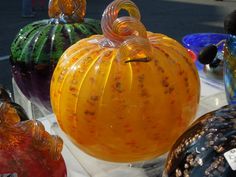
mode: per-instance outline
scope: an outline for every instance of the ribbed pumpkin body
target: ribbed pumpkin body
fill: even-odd
[[[17,35],[11,46],[11,60],[12,70],[13,76],[18,86],[25,96],[36,104],[41,105],[45,107],[50,110],[51,109],[50,102],[49,94],[50,86],[50,82],[53,71],[60,57],[65,50],[70,46],[79,40],[87,37],[91,35],[101,33],[100,24],[98,21],[90,19],[85,19],[84,22],[78,23],[59,23],[52,19],[35,22],[24,27]]]
[[[151,33],[149,31],[148,38],[153,49],[153,58],[147,62],[124,62],[119,59],[119,52],[118,48],[112,47],[107,47],[100,45],[100,41],[103,41],[104,37],[100,35],[96,35],[78,42],[68,49],[62,56],[54,72],[51,84],[51,98],[53,110],[61,127],[64,131],[82,150],[91,155],[98,158],[110,161],[123,162],[138,161],[153,158],[168,151],[172,144],[187,126],[195,115],[199,99],[199,80],[197,72],[193,63],[186,49],[181,46],[178,42],[164,35]],[[142,58],[143,53],[139,53],[133,58]]]
[[[235,164],[235,156],[236,140],[235,142],[236,133],[235,129],[236,123],[236,106],[226,106],[220,109],[207,114],[206,114],[196,121],[193,124],[187,131],[183,133],[179,139],[177,140],[169,154],[166,165],[163,177],[179,177],[183,176],[196,177],[236,177]]]

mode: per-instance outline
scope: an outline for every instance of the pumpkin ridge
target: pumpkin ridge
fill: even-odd
[[[51,38],[50,45],[51,43],[50,47],[50,51],[49,58],[50,56],[50,61],[54,63],[54,61],[56,57],[53,56],[54,47],[55,37],[57,35],[55,35],[58,29],[59,25],[58,24],[54,26],[53,27],[50,34],[50,40]]]
[[[80,23],[82,24],[75,24],[77,27],[78,31],[80,31],[80,36],[82,33],[84,37],[81,38],[83,38],[89,34],[88,30],[85,26],[84,23]]]
[[[72,125],[78,121],[81,117],[79,116],[84,113],[82,112],[86,112],[86,110],[80,108],[79,104],[79,96],[81,93],[83,86],[83,85],[88,83],[88,79],[92,79],[91,78],[87,78],[89,74],[87,73],[94,72],[90,70],[93,70],[95,66],[98,62],[101,63],[104,55],[106,55],[106,53],[111,51],[111,49],[107,48],[103,49],[100,49],[97,53],[96,58],[92,58],[95,60],[88,66],[89,70],[88,68],[85,74],[84,72],[84,75],[82,79],[81,83],[76,93],[75,93],[78,97],[75,98],[73,113],[77,113],[77,117],[74,119],[74,123]],[[99,105],[100,105],[103,95],[103,93],[100,95],[99,96],[99,103],[96,104]],[[109,58],[110,65],[110,67],[113,63]],[[110,73],[107,70],[107,73],[108,77]],[[76,73],[74,72],[72,77],[74,77],[74,76]],[[92,54],[88,54],[89,57]],[[105,52],[100,52],[100,51],[104,51]],[[103,89],[103,92],[104,92],[105,89]],[[87,57],[87,56],[88,55],[84,56]],[[99,106],[95,107],[98,108],[98,107]],[[114,56],[113,59],[114,61]],[[106,82],[105,85],[106,87]],[[79,132],[78,133],[79,135]]]
[[[31,48],[30,46],[34,46],[32,47],[33,49],[33,51],[36,43],[35,40],[39,37],[39,36],[41,32],[41,29],[40,31],[38,30],[37,32],[30,37],[28,39],[22,50],[20,58],[19,57],[18,61],[22,61],[22,58],[24,62],[27,63],[31,60],[29,59],[33,56],[30,56],[29,58],[29,52],[26,50],[30,50],[28,49]],[[47,27],[48,26],[43,26],[43,29]],[[32,39],[36,39],[34,40]],[[32,53],[30,54],[32,55]]]
[[[99,50],[95,48],[93,50],[85,54],[79,57],[81,58],[76,61],[71,65],[70,64],[70,68],[74,67],[78,65],[80,64],[78,63],[83,63],[87,58],[87,56],[94,52],[96,52]],[[64,78],[60,88],[60,92],[68,91],[67,89],[67,85],[63,83],[73,78],[75,73],[70,74],[66,73]],[[85,79],[87,72],[85,74],[83,71],[81,84],[77,89],[78,93],[79,96],[80,92],[81,86],[83,83]],[[75,100],[75,103],[74,108],[76,112],[77,109],[77,103],[76,105],[77,100]],[[94,62],[93,60],[89,66],[89,68],[93,66],[93,64],[97,61],[95,60]],[[60,109],[58,113],[60,115],[64,114],[61,111]],[[72,120],[69,124],[66,124],[64,125],[71,126],[70,124],[72,124]],[[59,98],[59,103],[61,103],[61,101],[62,97]],[[59,120],[62,122],[66,120],[64,119]],[[58,107],[60,107],[60,104],[58,104]],[[71,58],[70,55],[69,57]],[[62,116],[57,116],[60,117]]]
[[[108,86],[107,81],[108,83],[108,79],[110,75],[111,70],[113,63],[116,58],[115,55],[112,55],[112,58],[110,60],[110,64],[107,70],[107,73],[105,79],[102,93],[100,97],[100,100],[98,104],[100,107],[102,105],[104,93],[106,86]],[[113,54],[115,52],[109,49],[107,51],[112,51]],[[106,50],[105,52],[104,50],[104,55],[103,55],[104,57]],[[101,56],[100,54],[99,58]]]
[[[75,29],[76,34],[80,35],[79,36],[83,35],[82,31],[81,31],[79,27],[81,24],[77,23],[74,23],[73,25]],[[83,36],[79,38],[82,39],[83,39],[83,37]]]
[[[29,35],[35,31],[35,30],[38,31],[37,28],[40,28],[45,25],[44,20],[36,22],[32,23],[34,24],[29,24],[24,27],[25,28],[21,29],[16,38],[17,42],[23,43],[23,45],[26,39],[26,41],[29,39],[27,38],[31,36]],[[15,43],[16,47],[17,46],[21,44]],[[25,40],[22,40],[23,39]]]
[[[92,68],[93,70],[93,67],[99,59],[101,57],[99,56],[103,53],[99,53],[100,55],[97,55],[97,57],[93,59],[95,60],[92,62],[91,63],[87,68],[89,69],[85,70],[87,71],[83,73],[84,75],[81,81],[80,80],[80,84],[77,90],[78,90],[79,94],[78,92],[78,95],[75,100],[75,112],[77,111],[79,96],[81,92],[80,93],[81,88],[84,83],[87,76],[87,72],[88,74]],[[84,57],[90,56],[93,52],[97,52],[98,50],[98,52],[102,50],[103,49],[97,49],[95,48],[94,50],[89,53],[88,53],[84,56],[81,56],[84,58],[80,58],[80,60],[85,60],[85,58]],[[74,63],[77,64],[77,63],[78,62]],[[84,61],[80,61],[82,62]]]
[[[101,34],[102,33],[100,29],[99,30],[97,26],[101,26],[100,25],[99,23],[95,24],[93,23],[97,21],[92,21],[90,22],[86,21],[82,24],[87,28],[85,29],[89,29],[88,32],[88,34],[91,34],[89,35],[94,34]]]
[[[95,34],[93,33],[97,34],[101,34],[102,32],[100,28],[97,27],[100,26],[100,22],[99,24],[98,21],[93,19],[87,18],[86,18],[84,22],[84,23],[87,27],[88,29],[92,29],[92,34]]]
[[[93,48],[92,50],[86,53],[83,54],[85,55],[80,56],[80,59],[79,59],[71,65],[70,64],[69,68],[73,68],[72,67],[77,65],[78,63],[83,62],[83,58],[89,55],[94,52],[99,51],[97,50],[102,50],[100,49]],[[64,76],[63,80],[59,86],[61,87],[58,89],[58,92],[63,92],[64,88],[65,88],[66,84],[63,83],[66,82],[67,79],[69,79],[68,74],[65,74],[65,78]],[[59,110],[58,115],[60,115],[57,117],[62,117],[60,116],[61,114],[61,113],[60,109],[57,109],[60,107],[60,103],[63,103],[60,101],[62,97],[59,97],[58,101],[59,105],[58,103],[56,110]],[[78,88],[78,92],[80,89],[81,88]],[[71,58],[71,56],[67,57],[70,58]],[[69,70],[68,68],[67,72]],[[81,52],[80,50],[79,52]]]
[[[86,29],[86,31],[81,31],[84,33],[88,35],[91,34],[91,30],[95,29],[88,24],[84,23],[80,25],[84,27],[81,28]]]
[[[65,32],[66,30],[68,37],[69,35],[70,43],[74,43],[73,42],[72,36],[74,36],[70,33],[74,31],[72,30],[73,28],[71,25],[65,24]]]
[[[178,66],[180,71],[184,70],[182,71],[186,72],[186,69],[191,72],[192,72],[194,76],[195,76],[195,70],[193,70],[191,66],[190,68],[189,65],[186,60],[184,56],[185,55],[183,55],[179,52],[176,50],[174,50],[171,48],[172,52],[170,55],[168,53],[168,51],[167,51],[170,47],[169,47],[165,45],[160,45],[162,44],[159,45],[161,49],[162,50],[158,49],[161,51],[165,53],[166,54],[168,54],[169,56],[169,60],[170,59],[175,62],[176,62]],[[181,63],[183,63],[183,64],[181,65],[185,67],[181,67],[179,64],[180,62],[177,61],[181,60],[179,59],[184,60],[186,61]],[[174,59],[176,58],[171,56],[175,53],[175,55],[179,55],[181,57],[178,57],[178,60]],[[182,88],[185,89],[186,89],[186,93],[188,93],[189,88],[186,86]],[[181,75],[183,76],[181,77],[183,82],[185,81],[185,75]],[[194,79],[198,80],[199,80],[199,79],[195,77],[196,78]]]
[[[172,65],[170,65],[173,61],[173,66],[176,66],[176,68],[170,70],[171,74],[172,75],[174,76],[175,75],[181,70],[181,66],[176,63],[179,63],[170,56],[168,56],[168,60],[167,61],[163,60],[162,62],[165,62],[164,66],[165,65],[172,67]],[[183,105],[183,101],[182,98],[179,93],[180,91],[178,87],[178,82],[175,80],[173,80],[173,81],[169,83],[169,84],[178,88],[177,90],[176,88],[175,94],[176,92],[175,96],[175,100],[178,100],[178,104],[181,105]],[[167,52],[163,49],[161,45],[157,45],[159,46],[154,48],[159,52],[159,54],[160,52],[162,56],[166,56],[167,57],[168,52]],[[162,78],[165,78],[165,72],[167,72],[163,69],[164,70],[158,71],[158,74],[162,75]],[[161,68],[166,68],[162,66],[164,65],[159,64]],[[163,84],[162,82],[161,84]]]
[[[176,48],[171,48],[174,46],[170,45],[172,46],[168,46],[160,44],[159,46],[162,46],[163,52],[164,50],[167,54],[169,52],[165,51],[168,49],[166,48],[169,48],[175,53],[181,56],[181,57],[178,58],[185,60],[184,65],[188,65],[190,67],[185,67],[187,68],[192,72],[196,80],[200,80],[199,79],[198,75],[194,68],[195,67],[191,60],[189,56],[185,56],[189,54],[186,53],[186,55],[181,54],[186,51],[182,51],[182,53],[175,49]],[[175,59],[171,59],[174,61],[175,61]]]
[[[67,57],[69,58],[68,61],[73,60],[73,58],[77,56],[78,54],[78,53],[82,52],[86,50],[90,50],[94,48],[93,46],[87,46],[87,47],[79,49],[75,51]],[[78,44],[76,42],[76,44],[70,48],[69,48],[65,51],[69,52],[73,51],[73,48],[72,47],[75,47],[77,49],[75,46]],[[65,65],[63,64],[67,63],[67,61],[61,60],[59,60],[58,64],[61,65]],[[66,57],[64,55],[63,54],[62,58]],[[83,53],[82,57],[84,55]]]
[[[13,42],[13,44],[11,46],[11,53],[13,61],[15,62],[20,60],[20,61],[22,60],[20,56],[22,52],[21,50],[22,46],[25,46],[20,44],[23,43],[27,40],[28,40],[28,37],[32,36],[35,30],[41,26],[43,25],[38,24],[38,25],[33,27],[32,29],[27,32],[24,33],[22,32],[19,34],[18,35]],[[28,26],[30,26],[29,24]]]
[[[64,49],[63,42],[64,39],[62,35],[61,36],[63,26],[60,24],[56,24],[58,25],[54,25],[56,26],[52,28],[55,28],[55,34],[54,32],[55,37],[53,42],[52,55],[50,55],[51,60],[56,61],[54,62],[58,62],[58,61],[60,57],[63,52]]]
[[[67,61],[72,64],[69,65],[69,68],[73,63],[69,60],[73,60],[74,56],[75,58],[78,52],[79,54],[81,51],[82,50],[88,50],[93,48],[93,46],[90,46],[86,47],[86,48],[77,50],[68,57],[68,60],[59,60],[56,68],[54,72],[55,73],[60,73],[62,72],[64,67],[67,63]],[[60,82],[51,82],[51,87],[55,87],[54,93],[51,94],[51,97],[58,92],[61,92],[61,86],[64,82],[64,77],[63,80]],[[73,50],[76,45],[75,43],[73,47],[72,45],[72,47],[67,49],[67,52],[71,51],[70,50],[74,51]],[[66,56],[62,55],[61,58],[63,58]],[[58,109],[57,108],[56,106],[54,112]],[[54,75],[52,78],[54,79]],[[59,98],[57,97],[56,97],[57,99]]]
[[[36,53],[32,52],[36,55],[30,58],[33,58],[33,62],[36,64],[40,63],[40,61],[44,63],[45,59],[46,58],[48,57],[44,56],[49,54],[47,53],[43,50],[47,45],[45,45],[48,41],[51,38],[49,38],[52,30],[51,26],[45,26],[45,28],[39,32],[36,38],[35,37],[36,42],[33,40],[31,40],[31,44],[32,43],[34,47],[33,47],[32,51],[36,51],[34,52]],[[39,37],[40,35],[40,39]],[[41,39],[43,40],[40,40]]]

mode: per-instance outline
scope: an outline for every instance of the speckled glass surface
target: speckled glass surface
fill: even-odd
[[[236,106],[226,106],[210,113],[206,114],[196,121],[177,141],[172,148],[170,152],[167,160],[165,169],[164,173],[164,177],[180,177],[184,176],[193,177],[236,177],[236,171],[232,170],[231,166],[235,165],[227,161],[224,155],[226,152],[230,151],[236,147],[236,133],[235,129],[236,123]]]
[[[227,98],[228,103],[231,104],[236,104],[236,73],[235,75],[236,69],[236,36],[234,35],[230,35],[226,42],[224,52],[224,79],[225,87]]]
[[[15,174],[19,177],[65,177],[67,173],[65,163],[61,154],[63,146],[62,140],[57,136],[52,136],[46,132],[44,126],[38,121],[29,120],[20,122],[20,117],[19,112],[11,103],[6,101],[4,102],[0,101],[0,177],[3,174],[10,173]]]
[[[196,114],[199,100],[199,77],[195,66],[191,58],[186,49],[176,41],[165,35],[151,32],[147,32],[140,20],[140,13],[137,7],[132,1],[126,0],[117,0],[110,4],[104,12],[101,20],[103,35],[95,35],[85,39],[81,40],[66,50],[55,68],[51,82],[51,88],[50,90],[52,107],[61,128],[81,150],[97,158],[114,162],[129,162],[140,161],[154,158],[167,152],[173,143],[181,133],[189,124]],[[123,8],[132,14],[130,16],[119,17],[118,12]]]

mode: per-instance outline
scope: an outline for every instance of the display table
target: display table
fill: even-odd
[[[129,164],[120,164],[105,162],[94,158],[89,156],[78,149],[67,137],[60,129],[57,124],[54,115],[47,112],[37,112],[42,109],[38,110],[22,95],[13,81],[14,90],[14,94],[17,102],[19,102],[26,110],[29,116],[34,116],[32,115],[41,116],[36,118],[44,124],[46,130],[52,134],[57,134],[63,139],[64,143],[63,151],[62,153],[66,163],[68,173],[68,177],[127,177],[157,177],[161,176],[161,174],[165,159],[166,155],[152,161],[147,162],[143,163]],[[201,78],[201,99],[199,109],[196,118],[208,112],[216,109],[226,104],[224,89],[222,85],[210,82],[204,78]]]

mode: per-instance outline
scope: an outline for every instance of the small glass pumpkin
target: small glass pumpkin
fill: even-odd
[[[0,104],[7,103],[11,105],[11,109],[14,109],[16,114],[18,115],[21,121],[24,121],[29,119],[24,109],[18,104],[13,101],[9,92],[0,85]],[[11,112],[15,112],[13,111],[8,111]]]
[[[83,39],[67,49],[60,59],[52,77],[51,86],[51,103],[59,124],[62,129],[72,140],[76,144],[84,151],[93,156],[107,161],[124,162],[128,162],[144,160],[156,157],[168,151],[172,144],[187,126],[195,115],[199,100],[199,79],[197,71],[193,62],[186,49],[176,41],[162,34],[147,32],[140,20],[140,14],[138,9],[132,1],[126,0],[116,0],[110,4],[104,12],[102,19],[102,28],[104,35],[95,35],[89,38]],[[117,18],[118,14],[121,9],[125,9],[130,13],[130,17],[123,17]]]
[[[50,19],[43,20],[34,22],[22,28],[11,45],[11,55],[10,59],[12,67],[12,74],[18,86],[25,96],[33,102],[40,106],[44,106],[46,109],[51,110],[50,99],[50,82],[53,71],[62,53],[70,46],[79,40],[88,36],[101,33],[100,21],[90,19],[84,19],[86,2],[85,0],[50,0],[49,5],[49,9],[48,11]]]
[[[64,161],[61,155],[62,148],[63,142],[59,137],[50,135],[44,130],[44,126],[40,122],[31,120],[19,122],[20,120],[18,113],[10,103],[6,102],[0,102],[0,176],[4,175],[11,174],[18,177],[24,177],[28,176],[37,177],[65,177],[67,173]]]
[[[236,123],[236,106],[226,106],[217,110],[204,115],[193,123],[191,127],[181,135],[172,148],[167,159],[163,177],[180,177],[184,176],[195,177],[235,177],[236,175],[235,167],[236,151],[236,133],[235,129]]]

